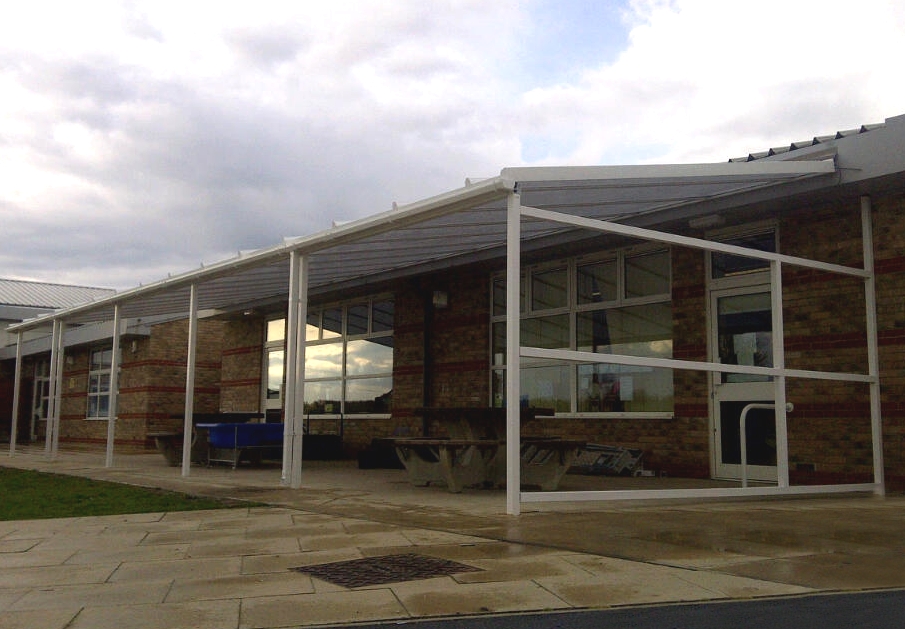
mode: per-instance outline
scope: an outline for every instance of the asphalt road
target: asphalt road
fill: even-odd
[[[853,593],[825,594],[785,598],[700,604],[672,605],[615,609],[472,617],[437,620],[401,621],[368,625],[354,625],[355,629],[386,629],[390,627],[409,627],[413,629],[591,629],[883,629],[905,629],[905,590]]]

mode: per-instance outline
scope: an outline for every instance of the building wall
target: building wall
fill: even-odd
[[[265,321],[260,318],[246,317],[227,321],[223,325],[223,346],[219,409],[225,412],[255,412],[260,410],[262,395],[263,343]]]
[[[123,342],[115,442],[121,446],[144,447],[149,445],[147,433],[182,428],[185,394],[187,331],[187,321],[177,321],[154,326],[150,337],[126,337]],[[107,436],[106,420],[87,419],[89,365],[91,346],[66,349],[62,381],[60,423],[60,443],[105,443]],[[220,350],[222,339],[222,323],[215,321],[200,321],[196,365],[194,409],[198,412],[216,412],[219,406]],[[25,415],[22,434],[27,434],[28,415],[31,407],[31,386],[34,370],[34,358],[24,362],[23,402],[21,415]],[[38,422],[37,435],[43,439],[46,427],[45,422]]]

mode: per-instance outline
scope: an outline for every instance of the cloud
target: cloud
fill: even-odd
[[[329,3],[102,0],[86,4],[33,1],[10,6],[0,25],[0,208],[5,245],[0,257],[2,275],[127,288],[234,254],[326,228],[334,220],[351,220],[459,186],[466,176],[491,176],[507,165],[716,161],[905,112],[905,84],[898,80],[897,61],[905,57],[905,17],[894,1],[862,0],[854,17],[871,28],[854,28],[851,8],[825,2],[764,0],[751,6],[722,0],[641,1],[596,3],[566,0],[333,1]]]
[[[582,141],[567,152],[547,155],[548,162],[591,163],[629,157],[644,161],[717,161],[781,143],[836,131],[840,125],[857,126],[900,113],[905,107],[905,92],[900,81],[888,80],[895,75],[895,60],[905,58],[904,10],[898,3],[873,0],[858,3],[855,12],[851,5],[810,0],[742,3],[701,0],[649,1],[635,0],[624,15],[630,27],[627,48],[612,62],[586,68],[578,81],[530,90],[523,96],[525,122],[544,135],[563,138],[582,128]],[[854,20],[871,28],[854,28]]]

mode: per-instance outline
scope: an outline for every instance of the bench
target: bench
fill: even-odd
[[[444,484],[451,493],[460,493],[464,487],[484,486],[488,482],[489,474],[500,448],[500,442],[493,440],[471,440],[410,438],[393,440],[393,444],[400,460],[406,469],[411,483],[416,486],[426,486],[432,484]]]
[[[267,450],[275,450],[282,447],[284,425],[280,423],[217,423],[215,424],[198,424],[197,428],[207,430],[209,447],[208,452],[208,464],[216,462],[229,463],[235,469],[241,460],[248,460],[255,464],[259,464]]]
[[[445,439],[396,439],[391,440],[413,484],[419,486],[445,483],[449,491],[458,493],[465,487],[504,487],[506,483],[505,408],[464,407],[460,408],[426,408],[417,410],[425,417],[439,422],[449,437]],[[521,486],[528,488],[539,488],[544,491],[555,491],[585,445],[584,441],[547,437],[524,436],[521,440],[520,453]],[[520,413],[522,420],[554,413],[549,409],[524,408]]]

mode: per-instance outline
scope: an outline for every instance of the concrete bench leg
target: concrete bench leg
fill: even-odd
[[[445,481],[441,463],[438,458],[433,458],[433,452],[414,447],[396,446],[396,451],[407,472],[410,482],[416,486],[424,486],[441,483]]]

